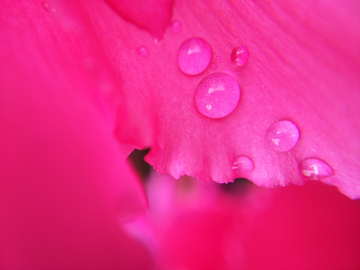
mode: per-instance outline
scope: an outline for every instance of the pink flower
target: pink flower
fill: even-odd
[[[290,4],[286,2],[236,1],[181,1],[159,0],[150,5],[147,1],[113,1],[4,0],[0,5],[0,57],[2,67],[0,71],[0,180],[0,268],[31,269],[48,268],[141,269],[154,267],[153,256],[145,245],[128,234],[123,223],[143,215],[148,207],[143,187],[124,162],[124,158],[135,148],[152,148],[146,159],[157,171],[179,178],[183,174],[195,176],[203,181],[230,182],[236,177],[246,177],[258,185],[269,187],[293,183],[300,184],[311,178],[336,186],[350,198],[360,198],[359,173],[359,106],[360,66],[359,7],[356,1],[334,1],[330,4],[307,2]],[[240,84],[240,101],[227,116],[219,119],[208,118],[196,105],[195,90],[202,79],[215,72],[225,72]],[[180,71],[176,61],[178,49],[185,39],[197,36],[211,45],[210,67],[198,75],[190,76]],[[295,140],[273,137],[279,135],[270,126],[282,120],[290,120],[299,132]],[[248,62],[240,67],[229,58],[234,47],[245,45],[249,52]],[[234,168],[233,160],[239,156],[247,156],[247,170]],[[279,145],[279,139],[294,145],[285,151],[269,145],[269,140]],[[325,161],[315,168],[308,158]],[[176,20],[174,29],[170,32],[170,20]]]
[[[45,10],[38,1],[11,1],[1,3],[1,54],[0,135],[0,269],[145,269],[151,267],[153,260],[148,249],[141,243],[128,236],[120,222],[136,217],[146,210],[147,204],[142,186],[124,162],[124,157],[113,137],[111,115],[100,94],[99,87],[105,88],[109,72],[103,71],[107,66],[107,61],[102,58],[91,38],[83,43],[81,33],[88,28],[77,20],[75,28],[81,28],[81,32],[75,31],[72,19],[63,24]],[[89,68],[91,61],[87,57],[96,53],[98,59],[97,66],[99,73]]]

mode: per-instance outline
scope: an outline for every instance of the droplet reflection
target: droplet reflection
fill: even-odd
[[[195,92],[195,104],[199,112],[206,116],[210,118],[221,118],[226,116],[233,112],[237,106],[239,102],[240,98],[240,87],[236,79],[232,76],[228,74],[224,73],[214,73],[205,77],[198,85]]]
[[[212,51],[211,47],[207,41],[199,37],[195,37],[187,39],[183,42],[178,51],[177,62],[179,67],[182,72],[188,75],[196,75],[201,73],[209,66],[211,59],[212,55]]]

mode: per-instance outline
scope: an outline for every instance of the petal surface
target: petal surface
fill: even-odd
[[[0,55],[2,67],[0,71],[0,211],[0,269],[150,269],[153,265],[149,250],[141,243],[126,234],[122,227],[122,222],[143,214],[147,207],[147,201],[141,184],[124,162],[124,157],[112,134],[113,124],[112,116],[103,98],[111,84],[104,84],[105,80],[114,84],[109,66],[98,47],[84,21],[73,21],[74,16],[66,17],[73,12],[78,19],[84,14],[73,1],[70,6],[64,2],[56,8],[56,12],[50,7],[38,1],[2,1],[0,11],[0,38],[1,42]]]
[[[335,174],[320,181],[336,186],[350,198],[360,198],[359,178],[360,144],[359,110],[360,96],[360,60],[359,56],[360,40],[360,10],[358,1],[333,1],[329,3],[321,1],[305,1],[289,3],[285,1],[215,1],[176,1],[173,10],[173,19],[182,24],[182,31],[174,33],[169,26],[160,42],[144,31],[120,17],[106,5],[95,6],[92,1],[85,5],[91,14],[94,28],[118,75],[126,79],[117,93],[126,101],[118,107],[117,115],[119,130],[115,131],[120,142],[133,145],[139,148],[148,147],[152,148],[146,159],[161,174],[170,174],[176,178],[184,174],[195,176],[203,181],[213,180],[220,183],[232,182],[235,177],[246,177],[258,185],[267,187],[282,186],[292,183],[301,184],[309,178],[302,174],[299,165],[304,159],[313,158],[323,160],[333,168]],[[241,90],[240,102],[232,113],[220,119],[209,118],[199,113],[194,104],[194,95],[198,84],[206,76],[215,71],[232,74],[239,83]],[[177,51],[184,40],[191,37],[203,37],[212,47],[212,64],[201,74],[194,76],[185,75],[179,69],[176,61]],[[294,141],[291,146],[280,152],[269,146],[266,137],[268,129],[278,121],[291,121],[299,129],[299,140]],[[239,156],[247,156],[254,162],[255,170],[237,175],[233,170],[233,160]],[[247,63],[240,67],[230,59],[233,48],[244,44],[250,53]],[[136,48],[145,45],[149,53],[145,56],[138,54]],[[275,144],[280,144],[282,138],[273,138]]]
[[[157,237],[159,262],[165,269],[175,269],[182,268],[198,270],[207,269],[242,269],[246,270],[267,269],[358,269],[360,265],[359,255],[360,251],[359,243],[360,235],[358,228],[360,224],[360,201],[351,200],[338,192],[334,187],[326,186],[318,182],[311,182],[302,187],[292,185],[286,188],[270,189],[259,188],[249,183],[222,186],[198,183],[185,177],[175,180],[168,177],[153,175],[148,185],[151,220]]]

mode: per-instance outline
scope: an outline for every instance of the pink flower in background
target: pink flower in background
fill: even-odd
[[[359,171],[360,135],[359,119],[360,59],[360,8],[357,1],[334,1],[330,3],[307,1],[299,3],[254,1],[133,1],[17,1],[3,0],[0,11],[0,127],[0,269],[151,269],[159,265],[202,269],[209,250],[211,258],[231,269],[242,266],[260,270],[264,261],[269,260],[278,268],[297,265],[307,267],[297,261],[307,257],[311,266],[337,266],[348,263],[350,268],[359,265],[356,227],[359,222],[359,204],[316,184],[306,186],[302,194],[300,187],[269,191],[254,188],[240,199],[218,194],[217,188],[204,189],[194,205],[197,209],[177,209],[176,198],[172,203],[174,214],[166,219],[160,218],[162,209],[154,216],[154,200],[147,201],[144,187],[123,160],[135,148],[152,148],[145,159],[159,172],[178,178],[184,174],[194,176],[203,181],[230,182],[237,177],[245,177],[260,186],[271,187],[316,180],[338,187],[341,192],[353,199],[360,197]],[[184,48],[195,57],[193,63],[206,63],[197,72],[185,57],[185,66],[178,66],[178,50],[186,39],[201,38],[204,49]],[[324,253],[301,253],[304,257],[294,255],[300,249],[311,250],[310,239],[293,237],[303,223],[310,227],[301,234],[318,237],[317,246],[340,258],[327,265]],[[129,234],[128,222],[145,219],[148,206],[150,210],[149,223],[144,231],[155,231],[152,243],[146,243]],[[275,240],[289,261],[284,264],[270,248]],[[324,248],[326,240],[337,228],[342,232],[329,249]],[[259,203],[260,211],[251,203],[253,195],[272,193]],[[323,221],[334,222],[339,217],[339,226],[320,228]],[[223,246],[216,244],[221,240],[233,251],[225,254],[219,253]],[[200,89],[215,77],[216,87]],[[267,228],[275,228],[279,236],[271,238]],[[162,189],[159,185],[149,196],[162,195]],[[316,214],[331,211],[336,211],[336,216]],[[315,218],[311,221],[303,221],[308,213]],[[255,258],[260,245],[266,252],[258,252],[260,260]],[[299,215],[286,219],[293,212],[299,211]],[[305,201],[304,208],[297,208],[301,200]],[[182,222],[171,225],[179,216]],[[268,206],[267,197],[275,201]],[[241,229],[236,225],[250,233],[247,237]],[[340,250],[335,245],[347,246]]]
[[[358,229],[360,225],[360,202],[350,200],[337,192],[335,188],[312,182],[302,187],[292,186],[287,188],[271,189],[260,188],[241,180],[232,186],[220,187],[211,183],[202,184],[188,177],[175,180],[167,176],[160,176],[153,174],[148,184],[150,215],[157,244],[159,269],[307,269],[358,269],[360,265],[360,233]]]

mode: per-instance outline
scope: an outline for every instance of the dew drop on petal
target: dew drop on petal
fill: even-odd
[[[137,48],[137,51],[139,55],[143,56],[147,56],[149,53],[148,49],[144,46],[141,46]]]
[[[335,173],[334,172],[333,168],[324,161],[316,158],[309,158],[304,160],[303,160],[300,165],[300,170],[303,175],[308,178],[312,180],[317,180],[325,178],[333,175]]]
[[[47,2],[43,1],[41,1],[41,6],[48,12],[54,12],[56,11],[52,8],[50,8],[49,4]]]
[[[172,33],[176,34],[180,32],[182,28],[182,26],[181,22],[177,21],[173,21],[170,26]]]
[[[290,121],[284,120],[286,121],[280,121],[270,126],[266,134],[266,140],[269,146],[274,150],[281,152],[285,152],[289,151],[294,147],[295,147],[299,140],[300,134],[298,127],[294,123]]]
[[[211,66],[212,69],[216,69],[217,68],[217,64],[215,63],[214,62]]]
[[[179,67],[182,72],[188,75],[195,75],[199,74],[205,70],[209,66],[212,56],[212,50],[210,44],[205,40],[199,37],[193,37],[184,41],[180,47],[178,51],[177,58],[177,62]]]
[[[237,177],[241,176],[241,173],[252,172],[254,169],[254,164],[252,160],[249,157],[245,156],[239,156],[235,158],[232,164],[232,168]]]
[[[221,62],[221,57],[219,56],[217,56],[216,59],[217,62]]]
[[[242,45],[234,48],[231,54],[231,60],[238,66],[243,66],[247,62],[249,55],[249,53],[246,47]]]
[[[231,75],[224,73],[214,73],[207,76],[201,80],[196,89],[194,98],[196,107],[200,113],[210,118],[221,118],[226,116],[230,114],[237,106],[239,102],[240,98],[240,87],[236,79]]]

